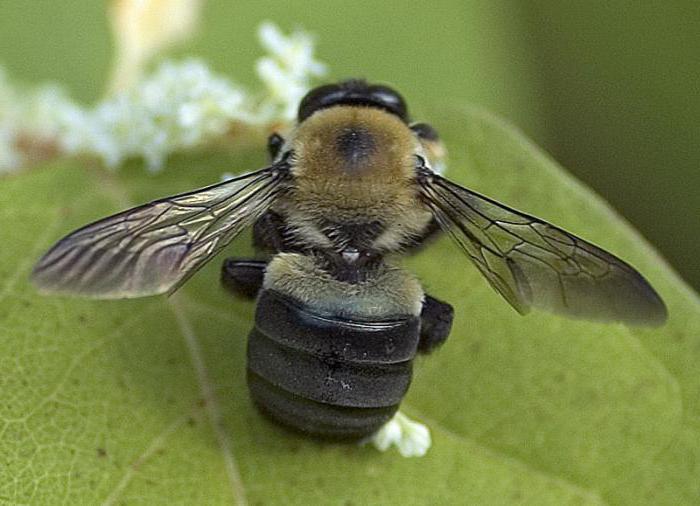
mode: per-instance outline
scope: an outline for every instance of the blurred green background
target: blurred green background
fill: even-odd
[[[252,64],[262,52],[254,35],[260,20],[273,19],[285,29],[300,26],[318,35],[318,55],[331,66],[332,78],[356,76],[393,83],[408,98],[416,118],[429,120],[434,112],[457,104],[476,103],[510,119],[572,172],[604,196],[646,236],[697,289],[700,285],[698,212],[700,208],[700,95],[697,90],[700,76],[700,7],[695,0],[668,2],[597,1],[559,2],[552,0],[517,2],[513,0],[417,2],[355,0],[351,2],[309,0],[284,2],[209,0],[206,4],[201,30],[191,42],[175,50],[173,56],[192,55],[204,57],[214,69],[253,87],[256,83]],[[91,0],[3,0],[0,10],[0,60],[12,77],[32,84],[49,80],[65,83],[74,97],[89,102],[101,97],[110,65],[110,40],[104,12],[106,2]]]

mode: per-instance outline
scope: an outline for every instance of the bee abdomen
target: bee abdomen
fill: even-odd
[[[337,439],[357,439],[372,434],[394,415],[410,384],[412,372],[412,361],[415,355],[419,336],[419,319],[413,316],[374,322],[354,320],[332,316],[322,316],[301,305],[289,297],[272,290],[265,290],[260,294],[256,314],[256,325],[248,337],[248,382],[252,398],[262,411],[278,422],[290,427],[316,436]]]

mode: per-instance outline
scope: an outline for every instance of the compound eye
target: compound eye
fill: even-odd
[[[413,123],[410,127],[419,138],[423,140],[430,141],[438,141],[439,137],[438,132],[430,125],[426,123]]]
[[[307,94],[302,100],[299,106],[298,113],[298,121],[301,122],[310,116],[315,112],[339,101],[345,94],[345,90],[337,84],[331,84],[318,87],[311,90]]]
[[[379,85],[374,85],[369,87],[370,95],[373,101],[380,104],[385,108],[398,116],[405,121],[408,121],[407,112],[407,107],[405,102],[401,95],[390,87]]]
[[[268,152],[272,161],[275,159],[279,153],[280,150],[284,144],[284,138],[280,135],[274,131],[268,138],[267,144]]]
[[[384,85],[369,85],[363,80],[348,80],[340,83],[321,86],[310,91],[301,101],[298,112],[298,122],[302,122],[317,111],[336,105],[346,105],[369,106],[383,109],[401,118],[404,122],[408,121],[407,108],[404,99],[394,90]]]

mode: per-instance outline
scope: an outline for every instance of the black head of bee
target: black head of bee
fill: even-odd
[[[401,118],[404,122],[408,122],[408,115],[406,103],[399,93],[387,86],[370,84],[363,80],[352,79],[335,84],[324,85],[311,90],[301,101],[298,112],[298,121],[301,122],[310,116],[316,111],[338,105],[356,105],[380,108]]]

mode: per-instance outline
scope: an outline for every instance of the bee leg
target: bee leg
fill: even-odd
[[[227,258],[222,265],[221,280],[224,287],[234,295],[241,296],[245,298],[255,298],[262,286],[264,274],[267,262],[262,260]]]
[[[423,303],[423,307],[420,315],[421,321],[421,330],[420,339],[418,345],[418,353],[428,354],[445,342],[451,330],[454,313],[452,306],[433,297],[426,294]]]
[[[256,250],[274,253],[290,249],[290,245],[285,240],[284,232],[286,228],[284,220],[280,215],[273,211],[267,211],[259,218],[255,222],[253,226],[253,245]]]
[[[392,446],[396,446],[400,454],[404,457],[421,457],[426,454],[431,445],[431,437],[428,427],[418,422],[412,420],[399,411],[369,439],[374,447],[383,452],[387,450]]]

